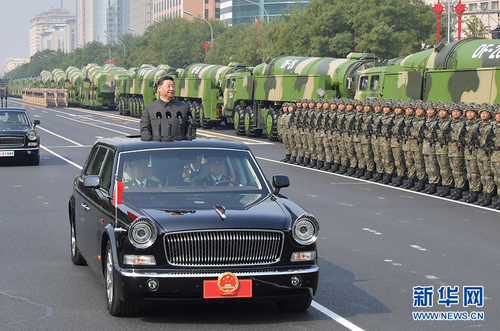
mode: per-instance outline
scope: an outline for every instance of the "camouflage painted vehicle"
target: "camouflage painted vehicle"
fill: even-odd
[[[298,98],[308,98],[315,99],[354,94],[353,88],[346,78],[352,75],[366,63],[377,61],[375,55],[368,53],[352,53],[345,59],[308,57],[280,56],[269,60],[255,67],[253,71],[235,73],[227,77],[224,92],[225,97],[223,111],[224,115],[231,114],[235,132],[240,135],[260,136],[266,128],[269,140],[278,140],[278,134],[277,127],[279,110],[283,102],[294,102]]]
[[[45,88],[50,89],[55,87],[55,83],[53,81],[52,74],[51,72],[47,70],[43,70],[40,74],[40,88]]]
[[[167,65],[161,65],[157,67],[145,64],[138,68],[134,68],[135,70],[131,71],[132,68],[128,70],[130,76],[126,77],[124,76],[117,80],[116,87],[116,100],[120,114],[129,115],[136,117],[140,117],[141,116],[145,106],[156,99],[157,89],[157,82],[160,77],[167,74],[167,73],[176,74],[175,69],[172,73],[173,68]]]
[[[358,75],[356,97],[360,99],[371,96],[388,98],[413,99],[440,101],[491,103],[500,102],[500,96],[498,92],[500,85],[500,40],[469,38],[447,44],[440,43],[435,47],[418,53],[388,61],[385,65],[371,68],[361,71]]]
[[[83,86],[82,101],[82,108],[100,109],[104,106],[112,110],[115,106],[114,102],[115,88],[115,79],[101,67],[94,63],[92,63],[87,65],[83,71],[85,77]]]
[[[176,83],[176,96],[188,104],[192,112],[194,119],[198,126],[205,128],[209,128],[220,123],[222,120],[226,123],[231,122],[230,114],[224,113],[222,108],[223,104],[223,89],[227,76],[235,72],[241,72],[247,70],[246,66],[242,63],[232,62],[226,66],[198,63],[190,65],[180,72],[179,78],[175,79]]]
[[[82,102],[81,98],[83,87],[85,76],[81,70],[74,66],[70,66],[65,71],[67,83],[68,83],[67,89],[68,101],[68,105],[73,106],[81,106]]]
[[[65,72],[60,69],[57,68],[52,71],[52,78],[54,85],[55,88],[62,89],[66,89],[68,84],[66,84],[66,76]]]

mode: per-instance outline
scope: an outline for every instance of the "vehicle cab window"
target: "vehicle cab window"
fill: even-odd
[[[100,170],[105,158],[107,151],[107,149],[101,146],[98,146],[92,153],[92,155],[89,163],[88,164],[84,173],[85,176],[92,175],[98,175],[100,174]]]

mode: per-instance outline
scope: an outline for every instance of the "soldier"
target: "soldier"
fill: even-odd
[[[300,98],[296,100],[294,113],[293,120],[292,133],[294,138],[295,144],[297,151],[297,156],[295,161],[293,164],[299,165],[304,161],[305,151],[303,147],[302,138],[302,128],[301,130],[303,114],[302,109],[302,100]]]
[[[361,130],[361,142],[363,150],[363,154],[366,167],[365,175],[362,178],[366,180],[373,178],[373,173],[375,168],[374,157],[372,146],[372,139],[373,131],[372,133],[373,121],[373,113],[372,102],[371,98],[365,98],[363,101],[364,115]]]
[[[500,104],[495,107],[495,122],[493,125],[493,133],[491,136],[492,141],[491,168],[494,175],[494,180],[497,187],[497,194],[500,195]],[[493,207],[500,211],[500,200],[495,206]]]
[[[449,115],[450,109],[442,102],[440,101],[435,103],[439,118],[438,120],[437,135],[437,142],[435,148],[436,155],[440,171],[441,179],[442,179],[443,191],[439,196],[446,197],[451,194],[451,187],[453,183],[453,179],[452,170],[450,165],[448,145],[449,139],[449,134],[451,130],[451,119]]]
[[[320,126],[320,130],[322,130],[324,135],[323,140],[323,145],[325,156],[325,162],[324,166],[320,170],[330,171],[333,162],[332,145],[331,147],[332,136],[330,130],[330,118],[333,114],[330,111],[330,102],[326,98],[323,102],[323,108],[324,114]]]
[[[296,118],[297,114],[295,110],[295,104],[289,102],[288,107],[288,111],[290,115],[287,127],[287,136],[290,146],[291,153],[290,160],[286,162],[288,163],[293,164],[296,162],[298,152],[296,139],[294,130]]]
[[[451,198],[454,200],[458,200],[462,199],[466,176],[464,152],[465,143],[464,138],[466,132],[465,125],[465,121],[462,117],[462,105],[449,102],[447,106],[451,109],[452,119],[449,132],[448,151],[448,157],[455,185],[455,190]]]
[[[466,151],[464,152],[467,172],[467,177],[469,184],[470,191],[469,196],[466,202],[473,203],[477,201],[479,193],[481,189],[481,183],[477,160],[477,152],[478,140],[480,133],[479,131],[480,121],[477,117],[477,111],[480,106],[476,103],[472,102],[467,106],[466,111],[467,120],[466,123],[466,131],[464,138]]]
[[[314,123],[315,119],[315,112],[316,101],[313,99],[309,99],[307,104],[308,112],[307,116],[308,118],[307,125],[305,129],[306,135],[309,151],[310,156],[310,160],[309,164],[304,164],[304,166],[311,168],[316,166],[317,160],[316,150],[315,135]]]
[[[439,181],[439,167],[437,159],[435,147],[437,143],[437,136],[438,120],[436,116],[435,104],[432,101],[428,100],[425,104],[427,116],[424,132],[424,137],[422,150],[425,162],[425,167],[430,186],[424,193],[433,194],[437,193],[437,188]]]
[[[334,172],[338,172],[341,165],[341,156],[339,144],[340,144],[341,137],[340,133],[338,129],[339,128],[338,123],[338,110],[337,105],[339,102],[339,100],[333,97],[330,101],[330,109],[329,126],[330,138],[329,140],[332,153],[332,161],[333,163],[329,171]]]
[[[307,99],[302,99],[302,116],[300,134],[303,148],[304,152],[304,157],[303,161],[299,165],[303,166],[307,166],[311,161],[311,153],[310,144],[308,140],[309,138],[309,125],[310,115],[308,105],[309,104]]]
[[[491,138],[493,126],[491,120],[492,113],[489,104],[483,103],[480,108],[480,113],[481,121],[479,129],[480,133],[479,137],[479,147],[477,150],[477,161],[483,187],[483,199],[477,203],[482,206],[488,206],[492,204],[492,198],[494,194],[494,176],[491,167],[490,155],[491,151]]]
[[[425,124],[426,120],[425,116],[424,103],[420,100],[416,100],[414,103],[415,113],[415,117],[412,122],[412,126],[410,129],[410,134],[408,138],[409,139],[410,147],[415,165],[417,180],[418,178],[418,183],[414,190],[420,192],[424,190],[425,186],[425,178],[426,174],[425,165],[425,159],[423,153],[423,144]]]
[[[382,180],[385,172],[384,164],[380,147],[380,142],[382,138],[380,135],[382,124],[382,120],[383,116],[381,103],[384,101],[375,99],[372,103],[374,110],[371,132],[372,132],[372,151],[373,149],[375,167],[377,174],[373,179],[373,181],[378,182]]]
[[[355,125],[355,119],[354,102],[350,99],[346,99],[345,129],[343,133],[344,144],[346,148],[348,154],[349,160],[349,169],[346,175],[351,176],[355,174],[358,160],[357,162],[355,147],[354,145]]]
[[[380,149],[384,163],[385,174],[383,179],[381,183],[385,184],[389,184],[392,182],[392,178],[395,171],[395,163],[394,158],[392,153],[391,142],[392,129],[394,122],[393,104],[392,100],[385,100],[382,104],[383,117],[381,118],[382,125],[380,129]]]
[[[316,164],[311,167],[315,169],[320,169],[324,167],[325,159],[325,153],[323,140],[325,136],[323,125],[324,110],[323,109],[323,100],[319,98],[316,102],[316,110],[313,122],[312,130],[314,134],[314,138],[316,158]]]
[[[346,173],[348,170],[349,162],[349,158],[347,150],[347,143],[346,118],[346,104],[345,106],[346,101],[343,99],[338,99],[338,112],[337,116],[338,134],[337,144],[338,142],[339,153],[341,156],[341,165],[337,173],[342,174]]]
[[[278,124],[278,127],[280,135],[281,135],[283,144],[285,148],[285,158],[280,161],[282,162],[287,162],[290,160],[291,156],[291,150],[289,141],[288,136],[288,129],[290,117],[290,113],[288,111],[288,107],[289,105],[286,101],[285,104],[284,102],[280,111],[280,118],[281,118]]]
[[[397,174],[397,179],[393,186],[398,187],[402,185],[403,183],[405,172],[405,163],[403,147],[404,134],[405,122],[405,115],[403,109],[405,103],[401,100],[397,100],[394,104],[394,115],[393,124],[391,132],[391,147]]]
[[[413,100],[409,99],[406,102],[404,106],[405,110],[404,129],[404,133],[403,144],[402,148],[404,153],[404,157],[405,163],[407,170],[407,175],[408,179],[407,183],[403,188],[408,189],[414,187],[416,176],[416,171],[414,157],[410,147],[410,143],[409,140],[411,135],[410,130],[413,125],[414,115],[414,105]]]
[[[356,171],[354,175],[356,178],[360,178],[364,175],[366,166],[365,162],[364,153],[362,142],[362,137],[363,133],[362,131],[362,127],[364,120],[364,109],[362,100],[354,100],[355,112],[354,123],[353,136],[353,140],[357,162],[357,167]]]

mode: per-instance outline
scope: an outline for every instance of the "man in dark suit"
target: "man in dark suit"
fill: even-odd
[[[174,100],[175,90],[175,83],[172,77],[168,76],[163,76],[158,81],[158,88],[159,98],[146,106],[141,117],[140,124],[141,140],[146,141],[168,141],[181,139],[186,136],[188,127],[187,122],[187,116],[188,108],[185,103]],[[179,122],[179,114],[181,117],[181,122]],[[169,127],[172,128],[169,135]],[[167,117],[170,117],[170,123],[169,121]],[[160,131],[161,126],[161,135]]]

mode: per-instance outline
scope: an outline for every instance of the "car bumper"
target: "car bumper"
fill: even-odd
[[[34,157],[38,155],[39,155],[39,147],[32,147],[28,148],[2,148],[1,147],[0,152],[14,151],[14,155],[12,156],[0,156],[0,160],[3,159],[21,158],[30,157]]]
[[[169,301],[174,300],[181,301],[204,300],[204,281],[217,281],[221,274],[230,270],[205,273],[201,272],[197,273],[156,270],[140,270],[122,269],[115,271],[115,280],[120,286],[119,296],[123,301],[132,302],[161,301]],[[233,274],[240,280],[251,280],[251,297],[245,297],[244,300],[282,300],[292,298],[311,297],[315,294],[319,277],[319,267],[315,265],[292,268],[286,268],[263,271],[234,271]],[[149,289],[147,284],[153,278],[159,285],[155,291]],[[293,286],[291,280],[293,276],[300,278],[300,285]],[[232,298],[236,300],[237,296],[232,297],[221,297],[220,299]]]

